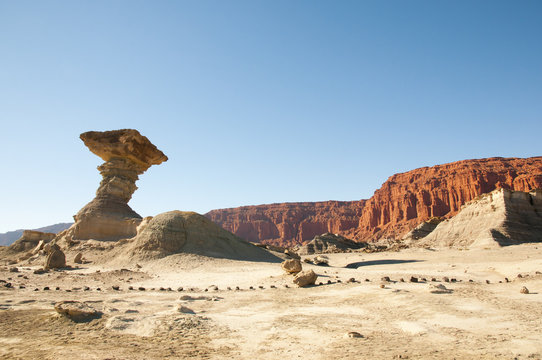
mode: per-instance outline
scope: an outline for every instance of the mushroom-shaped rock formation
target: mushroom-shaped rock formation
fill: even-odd
[[[144,136],[134,129],[123,129],[103,132],[94,131],[86,132],[79,136],[90,151],[102,158],[106,162],[97,167],[103,178],[93,200],[82,208],[74,217],[73,234],[73,239],[116,240],[135,236],[137,226],[141,221],[141,217],[127,205],[137,187],[135,183],[139,175],[145,172],[150,166],[160,164],[169,159]]]

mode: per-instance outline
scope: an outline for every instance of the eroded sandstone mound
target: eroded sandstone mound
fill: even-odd
[[[96,197],[86,205],[74,216],[75,222],[72,228],[74,239],[116,240],[136,236],[136,229],[141,221],[141,216],[129,207],[128,203],[137,188],[135,184],[139,175],[143,174],[149,167],[167,161],[167,157],[150,142],[146,137],[141,135],[137,130],[129,129],[99,132],[95,131],[85,132],[79,136],[90,151],[102,158],[105,162],[98,168],[103,178],[96,193]]]
[[[472,248],[500,246],[517,244],[525,242],[542,242],[542,190],[530,192],[511,191],[504,189],[499,189],[483,195],[463,206],[460,212],[450,219],[440,223],[431,233],[422,239],[412,243],[420,246],[451,247],[467,247]]]
[[[381,186],[369,200],[346,202],[333,201],[312,203],[294,203],[251,206],[229,209],[213,210],[205,215],[232,233],[251,241],[270,243],[275,245],[288,246],[301,243],[325,232],[337,233],[357,241],[369,241],[384,238],[401,238],[410,230],[433,217],[449,217],[457,214],[462,205],[480,195],[499,188],[521,191],[542,188],[542,157],[524,158],[492,158],[460,161],[431,167],[425,167],[392,176]]]
[[[243,240],[218,226],[203,216],[194,212],[170,211],[153,217],[134,239],[133,243],[127,253],[135,258],[148,259],[155,259],[178,253],[195,254],[211,257],[253,261],[279,261],[281,260],[262,249]]]

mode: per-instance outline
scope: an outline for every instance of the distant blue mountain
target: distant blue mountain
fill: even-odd
[[[11,244],[22,236],[24,229],[20,229],[18,230],[12,231],[4,233],[0,233],[0,246],[7,246]],[[34,229],[30,229],[33,230],[40,231],[42,232],[57,233],[69,228],[73,223],[60,223],[56,224]]]

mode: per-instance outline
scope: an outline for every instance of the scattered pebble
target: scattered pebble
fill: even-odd
[[[417,283],[418,282],[418,278],[417,278],[413,276],[410,278],[410,282]]]
[[[389,277],[390,276],[385,276],[381,278],[381,282],[382,281],[390,282],[391,281]]]

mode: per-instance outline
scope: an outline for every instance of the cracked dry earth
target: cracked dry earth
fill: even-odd
[[[36,275],[31,267],[20,267],[18,273],[0,270],[0,279],[13,284],[10,288],[0,285],[0,359],[275,359],[279,358],[320,359],[515,359],[542,359],[542,246],[531,244],[488,250],[450,250],[434,251],[410,249],[399,252],[368,254],[354,253],[329,255],[329,268],[303,264],[317,273],[322,284],[308,288],[295,288],[278,264],[241,262],[201,258],[179,257],[177,262],[141,264],[142,268],[121,269],[87,264],[78,269]],[[75,322],[54,312],[53,303],[63,300],[79,300],[102,312],[101,317],[81,322]],[[519,293],[523,285],[530,290],[529,294]],[[348,332],[358,332],[362,337],[349,337]],[[411,276],[417,277],[418,282],[409,282]],[[381,281],[387,275],[391,281]]]

